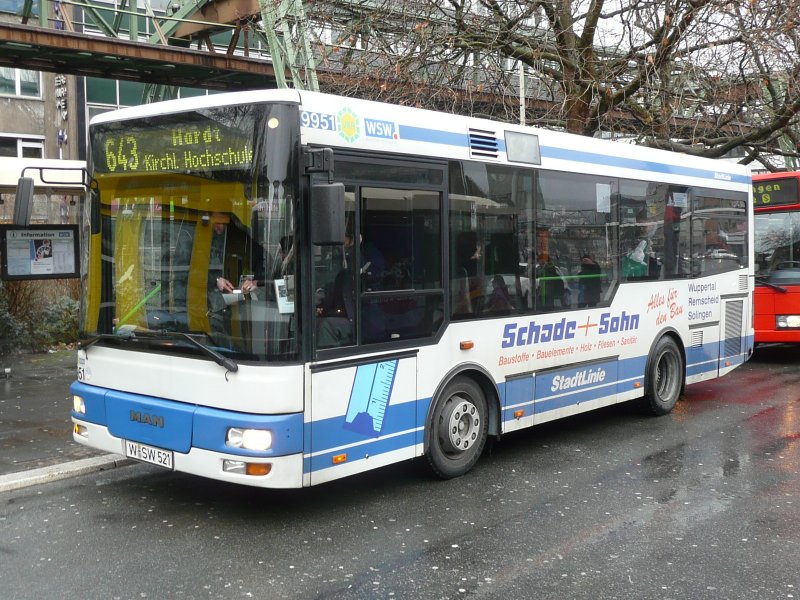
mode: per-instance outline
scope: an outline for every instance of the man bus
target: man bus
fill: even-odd
[[[464,474],[478,461],[487,439],[618,402],[637,401],[657,416],[671,412],[685,385],[723,375],[746,361],[752,350],[751,178],[745,167],[533,128],[297,90],[273,90],[208,96],[129,108],[94,118],[89,135],[92,190],[85,223],[88,248],[82,330],[87,337],[78,353],[79,379],[74,385],[74,438],[81,443],[171,469],[227,481],[272,488],[309,486],[424,455],[435,472],[446,479]],[[704,233],[712,217],[722,230],[740,232],[742,243],[728,247],[723,258]],[[209,272],[214,268],[237,288],[216,290],[219,300],[209,301]],[[212,253],[212,232],[218,214],[227,215],[226,236]],[[291,240],[292,269],[282,268],[281,240]],[[580,297],[588,277],[597,294],[589,307]],[[649,268],[622,270],[623,262],[638,259]],[[599,266],[590,273],[580,270],[585,255]]]

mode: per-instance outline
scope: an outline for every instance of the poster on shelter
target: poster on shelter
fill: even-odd
[[[34,277],[44,276],[73,275],[76,271],[75,237],[76,233],[73,229],[24,229],[17,230],[11,229],[6,232],[5,257],[7,275],[11,277]]]

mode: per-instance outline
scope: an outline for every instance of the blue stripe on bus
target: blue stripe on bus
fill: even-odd
[[[541,414],[566,407],[613,396],[617,393],[630,391],[636,384],[643,385],[647,356],[641,356],[618,361],[618,377],[598,383],[585,385],[569,391],[557,391],[553,393],[547,393],[555,375],[573,375],[580,371],[593,367],[607,367],[612,363],[606,362],[584,364],[567,368],[548,371],[544,375],[516,378],[498,384],[498,389],[504,401],[502,413],[502,422],[510,422],[536,414]],[[745,363],[745,354],[723,358],[719,358],[719,348],[725,344],[725,340],[711,342],[699,347],[686,348],[687,356],[686,375],[690,376],[706,373],[717,373],[718,369]],[[515,417],[513,412],[523,410],[521,417]],[[613,386],[617,387],[613,390],[608,390]]]
[[[417,432],[412,430],[390,437],[383,437],[355,446],[344,448],[337,448],[310,456],[304,456],[304,473],[314,472],[335,466],[332,457],[347,454],[347,461],[339,464],[351,464],[356,461],[386,453],[413,447],[417,442]]]
[[[745,184],[750,184],[750,176],[725,172],[724,170],[712,171],[691,167],[686,167],[609,155],[598,154],[582,151],[544,146],[540,149],[542,158],[548,158],[623,168],[674,175],[680,175],[720,181],[718,174],[725,175],[722,180]]]
[[[469,139],[467,134],[458,133],[406,125],[399,125],[399,135],[401,139],[406,140],[439,144],[465,148],[469,148]],[[504,141],[498,140],[502,145],[503,152],[505,150]]]
[[[381,436],[370,437],[346,427],[346,414],[339,415],[321,420],[314,420],[311,425],[313,429],[312,442],[310,449],[312,453],[342,446],[347,446],[381,438],[417,427],[418,423],[418,412],[422,412],[422,401],[393,404],[388,404],[384,419],[383,430]]]
[[[636,159],[547,146],[541,146],[540,150],[542,158],[546,158],[631,169],[640,171],[687,176],[717,181],[721,180],[744,184],[751,183],[750,176],[727,172],[724,168],[724,164],[720,164],[720,170],[713,171],[691,167],[686,167]],[[440,130],[406,125],[399,125],[399,134],[401,139],[406,140],[446,145],[461,148],[470,148],[469,135]],[[502,152],[506,151],[504,138],[497,138],[498,150]]]

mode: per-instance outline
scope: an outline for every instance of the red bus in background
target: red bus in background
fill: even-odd
[[[754,297],[755,307],[754,317],[755,343],[777,342],[794,343],[800,342],[800,172],[782,172],[753,175],[753,196],[755,219],[754,235],[756,284]]]

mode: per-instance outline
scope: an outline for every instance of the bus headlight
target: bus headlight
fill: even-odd
[[[780,329],[787,328],[800,328],[800,315],[776,315],[776,327]]]
[[[272,434],[269,430],[229,428],[226,437],[226,445],[239,448],[256,451],[263,451],[269,449],[272,444]]]
[[[73,395],[73,411],[80,414],[86,414],[85,402],[83,398],[77,395]]]

